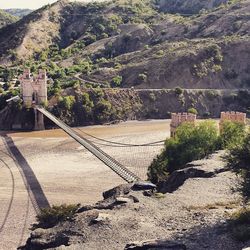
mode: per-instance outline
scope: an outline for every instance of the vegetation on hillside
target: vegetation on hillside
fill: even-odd
[[[201,159],[220,149],[227,149],[231,150],[236,148],[243,143],[246,133],[246,129],[244,125],[236,122],[226,122],[223,124],[223,128],[220,134],[218,134],[218,129],[216,123],[209,121],[204,121],[195,126],[191,123],[184,123],[178,127],[175,136],[166,140],[164,150],[153,161],[148,170],[148,177],[152,182],[157,183],[167,178],[169,174],[170,174],[176,170],[184,168],[187,163],[196,160]]]
[[[224,5],[210,11],[187,17],[168,13],[161,5],[161,1],[151,0],[117,0],[108,2],[79,3],[63,1],[48,5],[24,17],[17,22],[0,29],[0,82],[5,83],[0,86],[0,108],[3,108],[6,98],[16,94],[19,82],[11,83],[25,67],[29,67],[34,74],[41,68],[46,69],[49,77],[49,98],[55,106],[53,112],[63,115],[67,114],[67,120],[74,124],[80,125],[82,121],[102,123],[114,119],[132,117],[124,113],[132,107],[115,109],[113,104],[105,94],[100,103],[95,97],[88,93],[90,101],[95,107],[88,107],[89,112],[82,111],[80,98],[74,93],[81,92],[80,96],[89,89],[102,88],[124,88],[133,87],[137,88],[175,89],[176,93],[175,100],[179,111],[189,111],[208,118],[214,111],[208,109],[205,102],[226,103],[229,109],[235,109],[246,112],[250,111],[249,92],[244,90],[226,97],[218,92],[211,90],[209,94],[202,93],[196,96],[185,93],[184,89],[243,88],[249,88],[249,58],[247,52],[249,45],[249,33],[248,24],[242,25],[247,17],[247,8],[249,0],[243,2],[229,1]],[[152,94],[150,98],[146,97],[151,106],[143,108],[146,118],[160,117],[159,112],[164,113],[164,118],[171,110],[163,112],[158,102],[159,95]],[[84,119],[76,118],[76,114],[83,114]],[[137,100],[136,110],[141,103]],[[195,6],[195,0],[188,3]],[[97,110],[105,113],[97,115]]]
[[[14,16],[8,13],[3,10],[0,9],[0,28],[1,28],[9,24],[16,22],[19,19]]]

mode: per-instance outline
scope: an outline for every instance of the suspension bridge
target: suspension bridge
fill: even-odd
[[[44,108],[37,106],[36,109],[52,121],[59,127],[64,131],[71,137],[83,146],[90,152],[100,160],[112,170],[122,178],[129,183],[135,182],[140,180],[140,178],[116,160],[102,150],[94,144],[89,140],[85,138],[71,128],[63,122],[61,121],[49,112],[44,109]]]
[[[141,176],[145,178],[147,170],[149,163],[144,163],[140,168],[138,165],[138,173],[134,173],[106,152],[105,152],[100,148],[102,146],[111,147],[122,148],[122,150],[131,148],[134,152],[135,148],[141,148],[144,152],[147,147],[155,155],[156,152],[151,149],[154,147],[158,153],[163,146],[164,140],[155,141],[147,143],[142,144],[128,143],[124,143],[107,140],[94,136],[77,128],[72,128],[67,125],[48,111],[41,106],[37,106],[34,108],[53,122],[60,128],[97,158],[101,161],[124,180],[129,183],[140,181],[142,181]],[[133,164],[139,164],[138,161]],[[134,165],[134,169],[136,168]]]

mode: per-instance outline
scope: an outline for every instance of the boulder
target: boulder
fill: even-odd
[[[156,185],[150,182],[143,182],[142,181],[138,182],[134,183],[134,184],[131,189],[136,191],[143,190],[152,190],[156,188]]]
[[[62,232],[64,231],[56,232],[50,232],[50,230],[41,229],[39,228],[32,232],[31,235],[27,241],[26,245],[24,249],[29,250],[39,250],[43,249],[54,248],[63,245],[68,246],[69,244],[69,240],[70,238],[68,232]]]
[[[105,213],[99,213],[97,217],[92,219],[91,222],[91,223],[95,224],[104,222],[110,219],[110,215]]]
[[[121,185],[120,185],[116,187],[111,189],[104,192],[103,193],[103,198],[105,199],[112,198],[116,198],[116,197],[129,194],[129,193],[131,189],[131,184],[123,184]]]

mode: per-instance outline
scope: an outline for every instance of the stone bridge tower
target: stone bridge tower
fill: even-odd
[[[39,105],[43,104],[47,102],[47,78],[46,71],[41,69],[39,69],[39,74],[36,76],[32,76],[29,69],[25,69],[23,74],[19,76],[19,80],[21,85],[21,93],[23,100],[24,106],[28,108],[34,106],[35,118],[35,130],[43,130],[44,128],[44,119],[43,114],[42,114],[36,110],[35,105]]]

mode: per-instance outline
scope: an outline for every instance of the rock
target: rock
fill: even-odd
[[[135,202],[133,203],[138,203],[139,201],[140,200],[136,197],[132,195],[130,195],[127,197],[131,199]]]
[[[138,182],[134,183],[134,184],[131,189],[134,190],[152,190],[156,188],[156,185],[150,182]]]
[[[182,186],[187,179],[192,178],[209,178],[215,175],[213,174],[215,173],[208,171],[206,171],[197,167],[191,167],[187,168],[179,170],[173,172],[167,180],[162,182],[158,184],[158,192],[163,193],[171,193],[175,191],[181,186]]]
[[[94,209],[100,209],[98,210],[105,209],[113,209],[116,204],[116,200],[112,198],[104,200],[98,202],[94,205]]]
[[[131,199],[127,197],[117,197],[116,200],[117,205],[118,204],[122,204],[131,202]]]
[[[243,248],[242,250],[250,250],[250,247],[245,247],[247,248]]]
[[[67,231],[67,233],[62,231],[58,232],[50,232],[50,230],[38,229],[31,233],[31,235],[27,241],[26,245],[25,245],[24,249],[29,250],[36,250],[52,248],[58,247],[62,245],[68,246],[69,244],[69,236]]]
[[[108,214],[103,213],[99,213],[97,217],[91,220],[92,223],[95,224],[102,222],[103,222],[107,221],[110,217],[110,215]]]
[[[80,213],[91,210],[94,208],[92,205],[88,205],[80,207],[77,211],[77,213]]]
[[[143,190],[143,195],[149,197],[151,197],[153,195],[153,191],[151,190],[145,190],[144,192]]]
[[[112,189],[108,190],[104,192],[103,191],[103,195],[104,199],[112,198],[116,198],[116,197],[129,194],[129,193],[131,189],[131,184],[123,184],[121,185],[120,185]]]
[[[185,250],[187,249],[185,245],[180,243],[166,240],[150,240],[148,241],[140,242],[136,242],[127,244],[124,250],[155,250],[159,249],[172,250]]]

